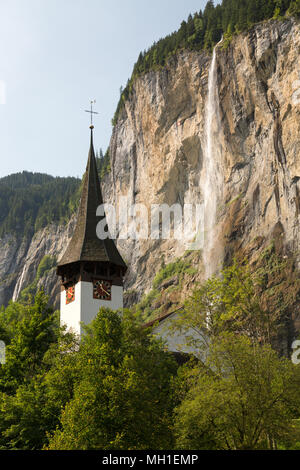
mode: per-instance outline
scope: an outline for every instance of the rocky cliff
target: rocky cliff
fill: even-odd
[[[60,290],[54,266],[57,259],[62,255],[66,245],[70,240],[74,229],[75,217],[73,217],[67,226],[60,226],[53,224],[37,232],[32,239],[22,238],[15,235],[7,236],[2,239],[0,245],[0,305],[6,305],[10,299],[17,300],[23,289],[30,287],[36,281],[36,288],[43,287],[45,291],[50,297],[52,303],[58,308],[59,306],[59,294]],[[38,268],[46,257],[52,260],[52,267],[42,272],[40,277],[37,277]]]
[[[104,183],[106,199],[117,205],[121,195],[128,197],[129,202],[146,204],[203,202],[204,198],[215,197],[216,213],[213,253],[206,259],[215,269],[221,262],[229,262],[235,253],[242,252],[254,258],[262,247],[274,240],[288,253],[296,253],[296,262],[299,268],[300,150],[300,35],[299,24],[292,20],[281,22],[273,21],[258,25],[249,32],[233,38],[230,44],[220,43],[216,49],[216,99],[215,119],[217,123],[212,130],[212,154],[215,176],[209,185],[210,195],[205,187],[207,176],[207,107],[209,74],[212,57],[205,52],[182,52],[169,61],[169,65],[162,70],[152,72],[136,80],[132,96],[125,104],[125,109],[113,131],[111,142],[111,171]],[[183,255],[185,247],[177,240],[143,241],[119,242],[130,268],[127,279],[128,285],[142,291],[149,288],[163,257],[166,263]],[[199,269],[200,277],[205,273],[205,266]]]
[[[230,263],[234,255],[248,256],[253,264],[264,249],[273,243],[282,256],[293,258],[293,269],[300,269],[299,239],[300,205],[300,25],[291,18],[282,22],[272,21],[256,25],[250,32],[234,37],[230,43],[221,42],[216,48],[214,67],[210,53],[182,51],[162,69],[148,73],[135,81],[132,93],[113,132],[110,145],[111,169],[102,182],[104,199],[118,207],[121,196],[126,196],[129,204],[141,203],[150,208],[151,204],[203,203],[211,225],[205,227],[205,240],[201,252],[194,253],[192,275],[189,279],[190,284],[202,279],[224,263]],[[47,254],[59,256],[71,234],[74,224],[73,220],[68,227],[51,226],[36,234],[33,240],[21,242],[10,236],[2,240],[0,251],[0,301],[5,302],[34,280],[36,270],[42,258]],[[127,302],[137,301],[142,294],[150,290],[153,279],[161,266],[188,255],[186,244],[179,240],[119,240],[118,245],[129,266],[125,287],[131,292]],[[53,269],[39,282],[46,285],[53,298],[58,290]],[[188,290],[186,286],[181,292],[184,297]]]

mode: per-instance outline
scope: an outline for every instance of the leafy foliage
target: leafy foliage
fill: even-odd
[[[256,290],[262,287],[261,283],[256,284],[248,267],[235,264],[224,271],[222,278],[210,278],[210,283],[197,289],[198,296],[191,299],[192,313],[187,310],[183,320],[189,328],[193,319],[198,322],[191,326],[206,328],[209,346],[203,355],[202,344],[194,344],[196,358],[178,370],[171,353],[165,353],[163,343],[152,337],[150,331],[142,327],[135,315],[126,309],[121,317],[119,313],[102,308],[92,323],[86,327],[86,333],[79,344],[76,338],[59,327],[58,317],[47,304],[47,297],[39,291],[33,303],[11,302],[7,308],[0,311],[0,335],[6,343],[6,363],[0,366],[0,449],[169,449],[173,448],[196,449],[293,449],[299,446],[298,426],[300,414],[299,391],[300,369],[287,359],[283,358],[268,344],[270,330],[262,320]],[[268,275],[276,280],[271,297],[276,297],[278,271],[282,269],[282,263],[272,256],[272,249],[263,253]],[[175,263],[173,267],[162,266],[158,285],[176,271],[182,273],[188,267]],[[51,265],[51,259],[45,258],[39,270],[41,276]],[[212,318],[201,317],[202,304],[211,308]],[[270,286],[270,280],[263,275],[263,289]],[[199,315],[189,316],[197,311]],[[274,328],[280,327],[275,321]]]
[[[0,366],[0,449],[39,449],[43,448],[64,449],[117,449],[170,448],[172,444],[172,412],[175,400],[171,392],[171,381],[176,372],[177,366],[170,354],[164,352],[159,341],[153,339],[147,330],[141,328],[127,311],[122,320],[118,313],[102,308],[93,323],[86,328],[87,332],[80,345],[74,336],[59,329],[57,319],[47,304],[47,298],[39,292],[33,305],[27,306],[18,303],[16,318],[11,315],[12,303],[8,308],[9,314],[4,316],[12,319],[8,334],[11,338],[7,346],[6,363]]]
[[[217,336],[224,330],[246,335],[253,340],[265,344],[271,344],[276,348],[279,337],[287,336],[288,322],[291,307],[297,304],[300,291],[299,276],[289,270],[288,282],[282,279],[282,275],[287,267],[288,262],[282,259],[274,253],[264,252],[263,266],[253,271],[246,262],[239,264],[236,260],[231,267],[223,269],[220,276],[213,276],[199,287],[195,289],[192,295],[185,301],[185,315],[178,319],[174,327],[185,330],[192,328],[200,334],[204,332],[207,339]],[[283,300],[283,289],[286,295]],[[188,339],[193,343],[193,338]]]
[[[171,420],[173,405],[173,399],[170,393],[170,379],[176,371],[176,366],[170,355],[163,352],[158,342],[150,339],[149,333],[136,325],[133,317],[126,314],[122,321],[118,314],[101,308],[98,316],[89,327],[78,355],[80,366],[80,378],[74,388],[74,397],[67,405],[61,415],[61,429],[57,429],[50,441],[49,449],[127,449],[168,448],[172,445]]]
[[[57,316],[47,304],[48,298],[40,291],[31,306],[18,303],[11,303],[6,310],[1,311],[0,320],[5,319],[7,330],[6,363],[0,366],[0,449],[40,449],[47,441],[47,432],[58,425],[61,409],[70,396],[68,388],[69,381],[67,377],[76,375],[76,369],[71,365],[74,351],[78,345],[72,334],[63,332],[59,327]],[[65,388],[61,386],[62,379],[65,379]],[[62,360],[65,366],[63,372],[61,366]],[[14,306],[14,315],[11,314]]]
[[[184,449],[252,450],[257,449],[275,449],[277,443],[292,436],[294,432],[293,418],[299,410],[299,400],[300,370],[287,359],[279,358],[275,351],[268,345],[261,345],[252,342],[249,338],[229,333],[223,333],[212,340],[205,362],[187,367],[183,375],[183,399],[176,411],[175,425],[178,447]]]
[[[58,325],[57,318],[54,314],[53,310],[47,305],[48,300],[42,291],[37,294],[33,305],[19,305],[18,312],[22,316],[14,320],[14,330],[10,342],[6,348],[6,362],[0,367],[0,390],[9,394],[14,393],[21,384],[28,382],[35,376],[41,366],[44,356],[51,344],[57,342],[58,332]],[[1,311],[1,316],[5,316],[5,311]],[[3,327],[6,326],[2,320]]]

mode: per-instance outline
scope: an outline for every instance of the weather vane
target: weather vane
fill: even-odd
[[[93,127],[93,114],[100,114],[97,112],[93,111],[93,104],[97,103],[96,102],[96,100],[92,100],[91,99],[90,104],[91,109],[90,110],[86,110],[84,111],[90,113],[91,117],[91,126],[89,126],[93,129],[94,125]]]

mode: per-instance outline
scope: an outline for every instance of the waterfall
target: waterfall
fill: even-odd
[[[13,302],[17,301],[23,284],[23,281],[26,269],[26,263],[25,261],[21,275],[18,279],[16,283],[12,298]]]
[[[208,90],[205,111],[205,124],[204,128],[205,134],[204,160],[201,178],[201,185],[203,194],[204,210],[203,220],[204,230],[203,260],[205,271],[205,278],[210,277],[215,271],[217,267],[218,257],[218,250],[216,238],[217,204],[220,199],[222,190],[222,180],[219,162],[221,156],[220,133],[221,130],[219,108],[219,96],[217,82],[217,74],[216,45],[214,49],[208,77]]]

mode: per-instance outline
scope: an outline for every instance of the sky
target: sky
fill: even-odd
[[[70,176],[81,177],[85,169],[89,144],[89,115],[83,111],[89,108],[90,99],[96,99],[95,109],[99,114],[95,117],[94,144],[96,150],[102,148],[104,152],[109,144],[112,129],[111,122],[118,102],[121,86],[125,86],[141,50],[147,49],[156,41],[179,28],[180,24],[190,14],[205,8],[206,0],[126,0],[24,0],[0,0],[0,177],[25,170],[50,174],[54,176]]]

